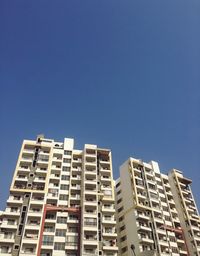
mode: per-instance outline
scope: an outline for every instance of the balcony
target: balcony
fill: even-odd
[[[152,239],[147,236],[145,237],[140,237],[139,240],[140,238],[140,243],[153,244],[154,242]]]
[[[70,199],[73,200],[80,200],[81,198],[80,194],[71,194]]]
[[[167,242],[165,238],[161,238],[159,239],[159,243],[162,247],[163,246],[169,247],[169,243]]]
[[[9,235],[2,233],[0,233],[0,241],[2,241],[6,243],[14,243],[14,234],[9,234]]]
[[[137,213],[136,217],[137,215],[137,219],[149,220],[150,217],[150,212],[149,214],[149,215],[148,215],[144,213]]]
[[[94,156],[86,156],[85,160],[85,164],[88,165],[95,165],[96,167],[96,157]]]
[[[20,158],[20,163],[25,163],[23,162],[28,163],[32,163],[33,159],[32,157],[28,157],[22,156],[21,160]]]
[[[20,216],[20,209],[14,210],[13,210],[10,208],[6,208],[4,212],[4,215],[7,216]]]
[[[114,197],[110,195],[111,196],[107,195],[103,195],[102,200],[104,203],[114,203]]]
[[[98,244],[97,237],[95,236],[86,236],[85,238],[84,236],[83,242],[84,244],[97,246]]]
[[[98,252],[95,250],[92,251],[92,249],[90,252],[86,251],[83,252],[83,256],[98,256]]]
[[[41,183],[45,183],[46,179],[46,177],[36,177],[34,180],[34,182],[41,184]]]
[[[116,222],[114,218],[112,217],[103,217],[102,222],[102,224],[112,225],[116,225]]]
[[[103,205],[102,208],[102,212],[113,213],[115,213],[115,210],[113,205],[109,206]]]
[[[9,203],[22,204],[23,202],[23,201],[22,197],[18,196],[10,196],[7,201],[7,203]]]
[[[35,152],[34,146],[33,148],[26,148],[26,146],[23,150],[23,155],[32,155],[33,156]]]
[[[97,190],[95,189],[85,189],[84,193],[85,191],[85,194],[96,195],[97,194]]]
[[[59,181],[60,179],[60,175],[58,174],[51,174],[50,177],[51,180],[54,180]]]
[[[101,177],[101,181],[105,181],[110,182],[111,181],[111,177],[109,176],[104,176],[106,175],[102,176]]]
[[[187,256],[188,254],[186,250],[180,249],[179,252],[181,256],[184,255],[186,255]]]
[[[88,184],[92,185],[96,185],[97,183],[96,179],[93,179],[85,178],[85,184],[86,184],[90,185]]]
[[[80,190],[81,188],[81,186],[76,184],[72,184],[71,186],[71,190]]]
[[[29,233],[25,234],[25,235],[23,239],[23,243],[30,244],[37,244],[38,242],[38,238],[39,238],[38,234],[34,234]]]
[[[137,226],[137,229],[142,231],[151,232],[152,230],[149,226],[141,223]]]
[[[24,179],[23,182],[21,181],[21,183],[20,182],[18,183],[18,182],[15,182],[14,186],[13,187],[13,188],[18,190],[18,189],[21,190],[21,189],[26,189],[27,182]],[[17,181],[17,180],[16,180]]]
[[[33,217],[41,217],[42,213],[42,211],[37,211],[29,210],[28,215],[28,216]]]
[[[58,163],[56,162],[61,163],[62,161],[62,155],[60,156],[53,156],[52,162],[55,163],[55,162]]]
[[[101,174],[104,175],[110,175],[111,173],[111,172],[110,168],[101,168],[100,171]]]
[[[158,233],[159,234],[166,235],[166,230],[160,228],[156,228],[156,230]]]
[[[81,180],[81,176],[77,175],[72,175],[71,178],[71,180],[75,181],[80,180]]]
[[[46,174],[47,172],[47,168],[45,167],[41,167],[36,169],[36,174]]]
[[[53,165],[52,164],[51,169],[57,171],[61,171],[61,165]],[[47,162],[47,164],[48,164],[48,163]]]
[[[28,180],[27,176],[23,175],[18,175],[15,180],[18,181],[20,181],[25,182],[23,181],[27,182]]]
[[[88,221],[84,221],[84,230],[87,231],[96,231],[97,229],[97,222],[93,221],[94,222]]]
[[[79,222],[78,218],[69,217],[67,221],[68,225],[70,223],[79,223]]]
[[[31,255],[35,256],[36,254],[35,250],[31,251],[33,250],[29,251],[31,250],[26,250],[24,251],[23,249],[21,252],[20,250],[20,255],[27,256],[31,256]]]
[[[34,183],[32,187],[33,190],[39,191],[43,191],[45,189],[45,185],[42,185]]]
[[[39,230],[40,228],[40,218],[36,217],[37,218],[31,218],[30,220],[30,217],[25,227],[26,229],[31,230]],[[41,217],[40,215],[39,217]]]
[[[48,155],[43,155],[39,154],[38,161],[38,163],[44,164],[48,164],[49,159]]]
[[[104,240],[103,243],[103,250],[108,251],[113,251],[117,252],[118,251],[118,247],[116,245],[116,241],[114,240],[108,240],[110,241]]]
[[[11,247],[8,247],[8,250],[7,248],[3,249],[5,248],[0,249],[0,255],[3,256],[7,256],[12,254],[12,250]]]
[[[30,170],[28,166],[26,168],[21,166],[19,166],[17,170],[18,172],[16,173],[24,175],[22,174],[26,175],[29,174]]]
[[[33,197],[32,199],[31,197],[30,204],[40,205],[43,205],[44,203],[44,198],[42,197]]]
[[[94,177],[92,178],[96,177],[97,173],[96,169],[94,169],[86,167],[85,172],[85,176],[88,177]]]
[[[109,230],[111,231],[103,230],[103,234],[102,232],[103,237],[112,239],[113,237],[113,239],[117,238],[117,232],[116,234],[115,230]]]
[[[82,163],[82,158],[78,158],[74,157],[73,160],[74,163]]]
[[[86,215],[88,215],[93,216],[91,215],[96,216],[97,215],[97,211],[95,210],[88,210],[86,209],[84,213]]]
[[[78,249],[78,245],[77,242],[66,242],[65,245],[65,250],[77,250]]]
[[[1,228],[12,229],[16,229],[19,227],[17,226],[18,224],[15,220],[14,222],[10,221],[2,221]]]

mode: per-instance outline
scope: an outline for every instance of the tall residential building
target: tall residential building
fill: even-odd
[[[5,211],[0,214],[0,255],[3,256],[72,256],[92,256],[96,255],[109,256],[116,256],[118,251],[116,243],[116,234],[114,185],[112,173],[112,166],[111,151],[103,148],[99,148],[95,145],[85,144],[84,149],[80,150],[74,149],[74,139],[64,139],[64,142],[57,142],[39,135],[36,140],[24,140],[19,156],[10,189],[10,193]]]
[[[184,177],[180,171],[173,170],[167,175],[160,173],[158,163],[153,161],[148,163],[130,157],[120,168],[120,177],[116,182],[115,188],[116,198],[117,226],[119,253],[120,256],[131,256],[135,255],[140,256],[200,256],[200,224],[198,211],[193,198],[190,186],[191,180]]]
[[[179,217],[181,224],[181,226],[184,232],[188,247],[188,250],[190,255],[199,256],[200,254],[200,224],[199,215],[195,201],[192,192],[190,185],[192,182],[191,180],[183,176],[183,173],[177,170],[172,170],[169,174],[169,182],[171,186],[172,192],[174,196],[174,200],[177,208]]]

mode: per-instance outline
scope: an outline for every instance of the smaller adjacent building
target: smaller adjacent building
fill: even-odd
[[[180,171],[173,170],[167,175],[161,173],[157,162],[152,161],[148,163],[130,157],[120,168],[120,177],[116,182],[115,186],[116,202],[117,224],[119,255],[124,256],[130,256],[134,255],[141,256],[200,256],[200,224],[198,212],[192,193],[190,186],[191,180],[184,177]]]

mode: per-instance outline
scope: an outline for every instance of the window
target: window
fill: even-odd
[[[47,219],[55,219],[56,218],[55,214],[51,213],[47,213],[46,218]]]
[[[120,189],[117,193],[118,196],[121,192],[121,191]]]
[[[121,227],[120,226],[120,231],[123,231],[125,229],[125,225]]]
[[[11,232],[4,232],[4,238],[12,238],[13,233]]]
[[[70,167],[63,167],[62,171],[64,172],[68,172],[66,171],[70,172]]]
[[[53,245],[53,243],[54,237],[52,236],[44,235],[43,237],[42,244],[45,245]]]
[[[61,180],[69,180],[70,176],[66,175],[62,175],[61,178]]]
[[[65,250],[65,243],[61,243],[57,242],[54,244],[54,250]]]
[[[19,245],[14,245],[14,250],[19,250]]]
[[[120,239],[120,242],[124,242],[127,238],[128,237],[124,236]]]
[[[71,163],[71,159],[65,158],[63,160],[64,163]]]
[[[9,247],[7,246],[2,246],[1,248],[1,252],[4,253],[8,253],[9,251]]]
[[[30,254],[29,253],[31,254],[34,253],[34,248],[30,247],[26,247],[24,250],[24,253]]]
[[[78,220],[78,216],[74,215],[69,215],[69,219],[72,220]]]
[[[7,224],[10,225],[14,225],[15,224],[15,220],[11,219],[8,219]]]
[[[58,217],[57,219],[57,223],[62,223],[66,224],[67,222],[67,217]]]
[[[122,254],[126,252],[128,250],[127,246],[126,246],[122,248],[121,251]]]
[[[122,203],[122,199],[121,197],[118,201],[117,199],[117,203],[118,205],[121,201]]]
[[[44,229],[45,232],[54,232],[54,230],[55,230],[53,226],[45,226]]]
[[[62,195],[62,193],[59,197],[59,200],[68,200],[68,195]]]
[[[84,225],[91,226],[96,226],[97,224],[97,220],[94,218],[85,218],[85,220]]]
[[[17,212],[18,210],[18,208],[16,207],[11,207],[11,210],[9,211],[13,212]]]
[[[116,185],[116,188],[120,186],[121,184],[119,181]]]
[[[63,190],[69,190],[69,185],[61,184],[60,189]]]
[[[56,232],[56,236],[58,236],[65,237],[66,235],[66,230],[64,229],[57,229]]]
[[[123,221],[124,219],[123,215],[122,217],[119,218],[119,222]]]
[[[64,150],[64,155],[72,155],[72,151]]]
[[[78,237],[76,236],[67,236],[66,241],[67,245],[72,245],[72,246],[77,244],[78,240]]]
[[[78,228],[76,227],[69,227],[68,230],[68,232],[72,232],[75,233],[73,232],[77,233],[78,232]]]
[[[123,207],[121,207],[118,209],[118,213],[120,213],[123,209]]]

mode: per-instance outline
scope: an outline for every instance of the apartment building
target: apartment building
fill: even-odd
[[[167,175],[161,173],[157,162],[152,161],[148,163],[130,157],[120,168],[120,177],[116,182],[115,186],[116,200],[117,224],[119,255],[122,256],[193,256],[200,256],[200,250],[199,241],[200,239],[200,224],[198,211],[190,187],[191,180],[184,177],[180,171],[173,170]]]
[[[99,255],[106,256],[116,256],[118,251],[116,240],[116,226],[114,202],[115,202],[114,187],[112,172],[112,164],[111,151],[103,148],[99,148],[95,145],[85,144],[84,149],[80,150],[74,149],[74,140],[65,138],[63,142],[58,142],[51,139],[47,139],[42,136],[38,136],[36,140],[24,140],[21,149],[16,166],[11,186],[6,208],[0,215],[0,256],[6,256],[10,255],[15,256],[89,256]]]
[[[200,254],[200,224],[199,215],[195,201],[192,192],[190,185],[193,181],[189,179],[185,177],[184,177],[182,172],[174,169],[169,174],[169,181],[172,191],[178,212],[179,217],[181,224],[181,226],[184,232],[188,247],[188,250],[190,255],[199,256]]]

